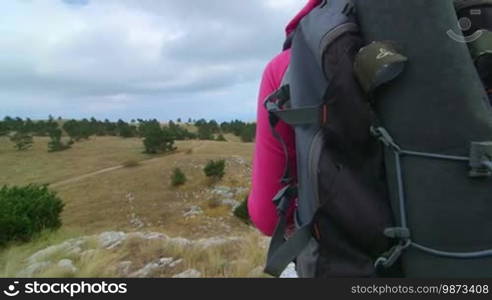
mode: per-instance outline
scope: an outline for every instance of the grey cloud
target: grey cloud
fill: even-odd
[[[144,107],[155,101],[173,101],[170,99],[189,99],[206,102],[217,93],[227,94],[231,97],[239,98],[246,94],[254,97],[256,90],[244,90],[244,86],[255,89],[265,62],[279,51],[283,38],[283,27],[294,11],[267,6],[267,0],[236,1],[218,0],[200,1],[120,0],[94,1],[63,0],[70,8],[46,2],[9,3],[8,8],[14,12],[0,28],[0,33],[12,33],[0,36],[0,46],[3,50],[0,56],[0,87],[18,96],[17,102],[44,94],[63,110],[63,103],[70,103],[67,111],[78,105],[82,106],[88,103],[108,103],[108,114],[113,104],[111,97],[124,94],[129,99],[139,99],[130,104]],[[10,112],[20,105],[13,99],[0,99]],[[254,105],[247,105],[249,116],[254,115]],[[29,8],[29,14],[24,14],[25,8]],[[105,106],[100,104],[102,112]]]

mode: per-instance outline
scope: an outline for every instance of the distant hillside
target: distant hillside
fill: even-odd
[[[142,154],[142,145],[139,138],[95,137],[75,144],[69,151],[48,154],[42,145],[48,138],[36,137],[33,149],[21,152],[16,151],[5,137],[0,139],[0,182],[10,184],[46,183],[59,194],[66,204],[62,217],[63,225],[59,232],[47,235],[30,243],[13,246],[0,251],[0,276],[15,276],[21,274],[28,276],[119,276],[142,277],[165,276],[205,276],[210,277],[261,276],[261,267],[264,262],[266,240],[253,228],[234,216],[231,211],[247,196],[249,190],[253,144],[237,142],[192,141],[176,141],[177,151],[161,155]],[[213,183],[203,174],[203,167],[209,160],[225,159],[226,163],[226,175],[222,181]],[[186,185],[176,188],[170,185],[171,172],[177,166],[187,175]],[[120,239],[114,247],[105,246],[104,239]],[[130,161],[134,161],[129,168],[124,166]]]

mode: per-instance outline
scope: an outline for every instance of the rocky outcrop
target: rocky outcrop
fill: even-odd
[[[202,273],[194,269],[190,269],[183,272],[173,276],[173,278],[198,278],[202,277]]]
[[[130,274],[128,277],[137,278],[144,278],[151,277],[157,273],[159,271],[164,269],[172,264],[175,260],[176,259],[170,257],[168,258],[162,258],[156,261],[151,262],[147,264],[142,268]]]
[[[102,251],[116,251],[127,241],[156,241],[172,247],[177,247],[202,251],[212,247],[219,247],[231,243],[235,243],[241,240],[237,237],[217,237],[192,240],[180,237],[170,237],[163,233],[151,232],[134,232],[130,233],[120,232],[104,232],[100,234],[92,236],[85,236],[68,240],[62,243],[45,248],[31,255],[26,261],[26,265],[17,275],[20,277],[34,277],[49,269],[55,268],[63,274],[70,275],[75,275],[79,269],[77,265],[91,262],[94,257]],[[161,258],[151,261],[140,267],[131,260],[122,261],[112,266],[107,266],[119,277],[134,277],[141,278],[158,276],[163,273],[170,274],[180,278],[191,277],[201,277],[201,273],[195,270],[191,269],[176,274],[186,262],[182,258],[162,257]]]

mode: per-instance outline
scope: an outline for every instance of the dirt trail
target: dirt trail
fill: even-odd
[[[60,181],[50,184],[50,187],[54,188],[81,181],[87,178],[118,170],[126,167],[123,165],[119,165],[110,167],[89,173],[78,176],[68,179]],[[140,164],[148,164],[160,160],[168,158],[172,156],[182,155],[184,153],[181,151],[177,151],[177,152],[167,155],[150,159],[139,161]],[[205,146],[205,143],[197,143],[199,144],[191,148],[195,151]]]

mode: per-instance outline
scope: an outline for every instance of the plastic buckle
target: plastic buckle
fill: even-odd
[[[406,240],[403,240],[397,245],[390,249],[389,254],[390,255],[379,257],[374,264],[375,268],[379,268],[381,267],[385,268],[389,268],[395,264],[396,262],[401,256],[404,250],[406,250],[411,244],[410,238]]]
[[[280,110],[280,108],[277,102],[273,101],[273,97],[268,97],[264,104],[266,110],[270,113],[272,113]]]
[[[370,130],[372,135],[380,140],[387,147],[391,147],[396,152],[401,152],[401,150],[400,146],[396,144],[391,136],[385,128],[381,127],[377,127],[371,126]]]
[[[278,100],[280,108],[281,107],[283,107],[290,99],[290,85],[287,84],[282,86],[276,91],[276,97]]]
[[[470,169],[469,176],[473,178],[488,177],[492,176],[492,142],[471,142],[470,159]]]
[[[285,214],[290,206],[292,199],[294,199],[297,193],[297,189],[296,188],[289,185],[283,188],[274,196],[273,200],[272,200],[275,205],[277,208],[277,212],[280,214]]]
[[[275,128],[278,123],[280,119],[275,115],[275,112],[279,111],[280,109],[279,105],[274,101],[273,100],[275,95],[272,94],[265,100],[264,105],[265,108],[269,114],[269,121],[271,128]]]
[[[400,227],[391,227],[393,228],[388,228],[384,230],[384,235],[389,238],[395,239],[399,239],[406,240],[410,238],[410,232],[408,228]]]

